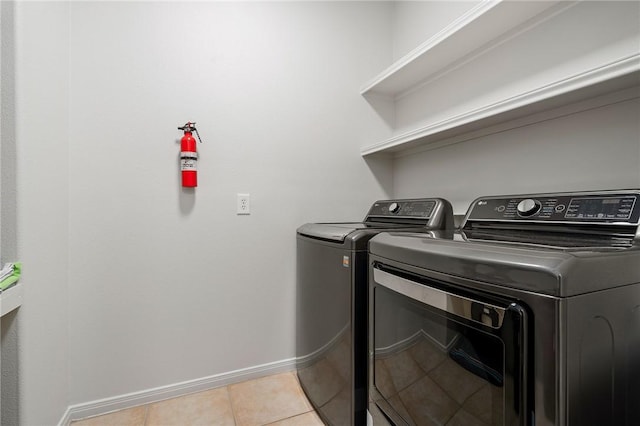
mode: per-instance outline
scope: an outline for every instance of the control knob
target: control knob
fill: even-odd
[[[523,199],[517,206],[517,210],[520,216],[527,217],[533,215],[539,211],[541,207],[541,203],[539,201],[531,199]]]
[[[396,202],[394,202],[389,205],[389,212],[391,213],[395,213],[399,212],[400,208],[400,205]]]

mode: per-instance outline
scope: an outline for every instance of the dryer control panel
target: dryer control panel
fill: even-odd
[[[390,200],[378,201],[373,204],[367,216],[368,218],[375,217],[408,217],[427,218],[431,217],[437,204],[436,200],[430,199],[422,199],[420,200]]]
[[[418,199],[380,200],[373,204],[364,220],[365,223],[378,224],[382,223],[387,224],[392,224],[416,226],[422,226],[433,229],[445,230],[453,228],[453,212],[451,204],[446,200],[439,198],[422,198]]]
[[[586,193],[536,194],[531,195],[500,197],[483,197],[476,200],[471,206],[464,221],[506,221],[580,223],[617,223],[638,225],[640,217],[640,191],[606,191],[608,192]]]

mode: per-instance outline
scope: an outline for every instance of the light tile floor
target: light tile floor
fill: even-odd
[[[323,426],[324,424],[313,410],[299,384],[295,372],[288,372],[239,383],[120,411],[100,416],[72,422],[72,426],[187,426],[191,425],[214,426]]]

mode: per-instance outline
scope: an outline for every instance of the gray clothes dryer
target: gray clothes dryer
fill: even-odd
[[[398,425],[472,425],[569,426],[640,425],[640,190],[607,191],[479,198],[471,205],[459,231],[446,238],[414,234],[380,233],[370,241],[370,336],[371,408],[376,425],[390,423]]]
[[[325,423],[338,426],[366,424],[367,393],[367,301],[368,275],[367,250],[369,240],[378,233],[387,230],[398,232],[427,232],[431,230],[452,229],[453,225],[452,207],[445,199],[427,199],[393,200],[378,201],[373,204],[363,222],[349,223],[308,223],[297,229],[297,275],[296,342],[297,374],[303,389],[319,415]]]

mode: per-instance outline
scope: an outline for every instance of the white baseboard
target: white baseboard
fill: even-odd
[[[296,370],[296,358],[283,360],[210,376],[169,385],[121,395],[69,406],[57,426],[67,426],[73,421],[159,401],[197,392],[203,391],[265,376]]]

